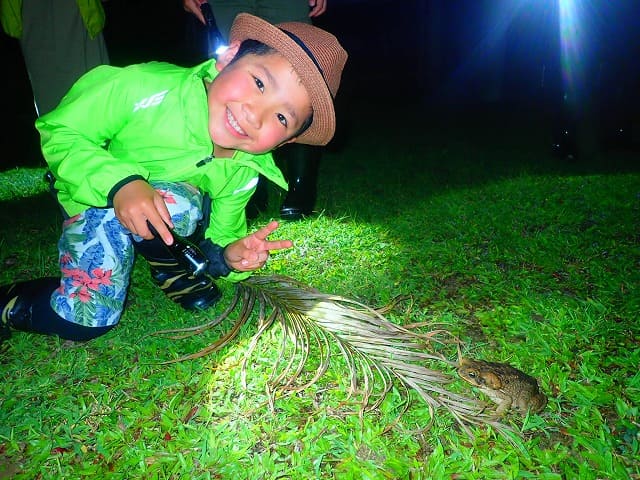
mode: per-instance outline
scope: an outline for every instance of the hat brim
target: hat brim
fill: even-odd
[[[241,13],[236,16],[231,29],[230,36],[231,41],[241,41],[251,39],[261,42],[275,49],[289,61],[300,78],[310,97],[313,113],[313,120],[309,128],[296,138],[296,142],[314,145],[326,145],[334,136],[336,124],[333,99],[326,83],[317,66],[301,46],[300,46],[278,27],[258,17],[245,13]]]

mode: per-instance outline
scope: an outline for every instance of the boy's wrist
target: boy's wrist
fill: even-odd
[[[228,262],[224,254],[226,248],[212,242],[210,239],[204,239],[199,245],[203,252],[207,257],[209,261],[207,272],[214,278],[226,277],[230,273],[233,271]]]

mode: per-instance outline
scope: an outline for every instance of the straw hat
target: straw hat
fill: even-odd
[[[312,25],[298,22],[287,22],[274,25],[258,17],[245,13],[240,13],[236,17],[231,28],[230,41],[251,39],[259,41],[275,49],[290,62],[310,95],[313,112],[313,121],[309,128],[298,137],[296,142],[313,145],[326,145],[332,138],[335,132],[335,113],[333,101],[339,86],[342,72],[347,59],[347,54],[333,35]]]

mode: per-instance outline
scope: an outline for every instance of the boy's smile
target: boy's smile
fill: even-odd
[[[214,81],[208,86],[209,130],[213,143],[217,146],[232,150],[240,150],[251,153],[263,153],[269,151],[282,144],[290,142],[312,112],[310,98],[291,65],[284,57],[277,53],[264,55],[248,54],[229,64],[237,50],[237,46],[231,46],[219,60],[215,66],[221,71]]]

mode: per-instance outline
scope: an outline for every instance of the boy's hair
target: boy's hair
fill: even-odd
[[[251,55],[263,56],[273,54],[278,54],[277,50],[259,41],[251,39],[247,39],[242,41],[236,54],[228,65],[230,65],[246,55],[253,54]],[[313,113],[306,118],[301,127],[292,137],[296,137],[300,135],[309,128],[313,121]]]
[[[246,40],[242,41],[236,54],[229,64],[232,64],[240,58],[248,54],[252,54],[260,56],[276,53],[278,52],[275,49],[259,41],[251,39]]]

